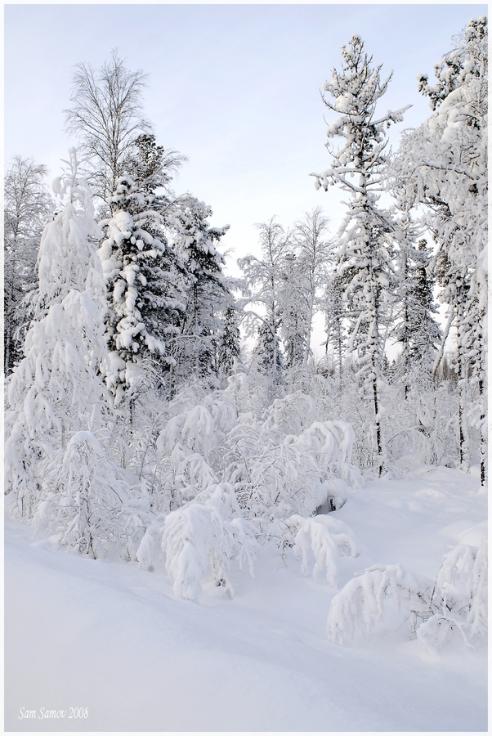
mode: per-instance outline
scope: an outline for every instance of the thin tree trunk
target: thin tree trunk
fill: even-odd
[[[340,318],[337,318],[337,341],[338,363],[338,367],[339,389],[341,395],[343,388],[343,351],[341,331],[341,322]]]
[[[483,488],[486,484],[486,472],[487,450],[487,438],[485,416],[485,400],[484,383],[483,378],[480,378],[478,383],[479,389],[480,411],[480,483]]]
[[[383,470],[382,445],[381,426],[379,416],[379,406],[377,384],[377,380],[375,376],[372,383],[373,394],[373,398],[375,417],[376,439],[378,463],[378,476],[381,477]]]
[[[457,378],[458,382],[458,424],[459,446],[459,465],[466,473],[469,469],[469,460],[465,429],[465,419],[464,415],[465,411],[464,382],[465,382],[464,367],[463,344],[462,324],[463,294],[458,295],[460,305],[459,312],[457,316],[457,370],[458,374]]]

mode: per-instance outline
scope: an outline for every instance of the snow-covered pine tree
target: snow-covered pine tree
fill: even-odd
[[[25,332],[28,326],[30,312],[28,294],[32,294],[36,286],[36,262],[39,243],[43,229],[53,208],[53,203],[44,182],[46,171],[44,166],[36,164],[31,160],[16,156],[12,161],[6,173],[4,187],[4,370],[6,375],[10,374],[15,364],[21,359]]]
[[[219,340],[217,354],[218,368],[220,373],[224,375],[230,375],[235,365],[239,359],[241,351],[240,340],[240,330],[238,324],[237,310],[232,304],[226,308],[223,329]]]
[[[132,177],[121,177],[112,200],[113,216],[102,223],[105,238],[99,251],[105,276],[108,306],[107,329],[110,358],[107,374],[107,381],[118,405],[127,395],[131,403],[143,385],[149,381],[161,383],[174,360],[172,356],[175,335],[179,333],[179,323],[185,307],[183,269],[165,238],[163,217],[155,203],[154,185],[149,188],[142,184],[142,190],[136,189]]]
[[[212,216],[212,208],[193,197],[189,196],[182,198],[174,220],[177,254],[181,256],[186,267],[188,275],[186,290],[186,312],[181,322],[181,330],[177,355],[179,375],[195,376],[203,379],[217,373],[217,347],[223,327],[223,315],[231,300],[231,295],[223,272],[224,258],[217,247],[229,226],[219,228],[211,226],[208,219]]]
[[[354,36],[342,50],[343,63],[340,70],[334,70],[330,81],[325,84],[323,98],[325,105],[339,116],[327,131],[328,140],[327,147],[332,159],[332,167],[322,174],[315,174],[317,186],[325,189],[337,185],[350,194],[349,208],[345,220],[337,267],[346,284],[344,297],[348,303],[350,319],[350,339],[359,383],[364,395],[373,405],[374,429],[378,475],[383,472],[383,443],[381,426],[379,381],[383,359],[383,345],[380,333],[383,296],[391,282],[391,237],[393,225],[378,203],[379,193],[385,188],[387,159],[385,151],[388,141],[386,132],[390,125],[401,120],[403,111],[389,112],[380,116],[376,114],[377,104],[386,91],[391,77],[383,79],[381,75],[381,65],[375,67],[360,36]],[[330,147],[329,140],[337,137],[345,139],[338,151]]]
[[[102,527],[105,509],[118,507],[119,502],[112,490],[116,479],[103,475],[102,465],[109,463],[96,436],[102,432],[107,404],[104,384],[98,368],[104,363],[106,352],[104,333],[104,287],[101,267],[95,247],[98,233],[93,215],[91,194],[79,177],[76,153],[72,150],[67,175],[56,181],[55,191],[59,199],[58,213],[44,230],[39,251],[39,298],[44,307],[41,316],[33,320],[26,335],[24,357],[14,371],[7,386],[5,481],[12,511],[31,518],[39,511],[51,529],[56,525],[60,541],[71,529],[71,546],[94,553],[94,546],[82,545],[82,539],[95,538]],[[98,444],[97,469],[92,467],[96,458],[84,455],[92,470],[87,465],[75,447],[82,432],[90,445]],[[61,481],[59,476],[63,470],[71,479],[70,483]]]

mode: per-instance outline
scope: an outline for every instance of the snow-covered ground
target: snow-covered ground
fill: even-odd
[[[361,649],[342,648],[329,643],[324,632],[331,594],[324,586],[302,576],[297,561],[264,556],[258,561],[256,578],[236,577],[236,598],[207,598],[198,604],[174,599],[164,576],[129,565],[89,560],[32,541],[26,528],[8,522],[6,530],[6,730],[224,730],[399,730],[487,730],[486,653],[463,651],[432,656],[424,652],[416,641]],[[464,531],[486,519],[486,502],[473,478],[447,469],[422,470],[409,480],[376,482],[356,492],[336,515],[352,527],[361,553],[358,558],[344,560],[339,582],[343,584],[353,573],[375,563],[398,563],[414,572],[434,577],[442,556]],[[88,707],[88,719],[41,718],[42,709],[67,711],[71,707]],[[37,718],[20,718],[35,709]]]

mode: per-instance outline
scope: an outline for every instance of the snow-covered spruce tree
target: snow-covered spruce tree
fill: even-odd
[[[223,270],[224,258],[217,247],[229,226],[220,228],[212,227],[209,222],[212,212],[211,208],[192,196],[182,198],[174,219],[175,245],[177,252],[182,258],[187,270],[186,299],[186,312],[181,321],[181,328],[177,350],[178,372],[180,376],[194,376],[201,379],[209,378],[217,373],[217,348],[223,328],[223,320],[224,314],[232,299]]]
[[[38,516],[58,541],[82,552],[95,555],[105,543],[121,507],[121,498],[114,492],[118,473],[105,471],[111,464],[98,438],[104,430],[106,402],[105,388],[98,368],[105,361],[106,347],[104,336],[104,288],[101,268],[95,246],[98,233],[93,215],[91,194],[78,177],[77,155],[72,150],[69,173],[57,181],[55,190],[60,202],[57,216],[45,227],[39,251],[39,298],[43,306],[42,316],[32,322],[26,335],[24,357],[13,373],[7,385],[6,438],[6,487],[12,511],[26,517]]]
[[[230,375],[240,357],[241,350],[240,341],[240,332],[238,324],[237,309],[232,305],[227,307],[225,313],[223,329],[219,339],[217,353],[217,359],[219,372],[224,375]]]
[[[417,369],[423,371],[430,376],[434,361],[436,348],[440,338],[440,329],[434,316],[437,312],[437,307],[434,302],[433,296],[434,288],[434,280],[431,269],[431,256],[426,239],[420,239],[417,244],[417,249],[412,255],[412,262],[410,268],[410,275],[412,282],[414,299],[409,310],[414,310],[409,323],[409,338],[410,360]]]
[[[399,382],[403,383],[405,400],[408,399],[411,386],[418,383],[420,389],[431,384],[437,346],[440,342],[440,330],[434,316],[438,310],[433,300],[433,292],[434,282],[430,266],[431,257],[426,240],[418,237],[418,228],[412,219],[411,208],[404,206],[399,208],[400,216],[395,233],[398,260],[397,283],[394,294],[395,307],[393,335],[402,349],[396,364],[395,372]]]
[[[346,284],[344,296],[350,316],[350,341],[359,383],[364,396],[372,402],[378,475],[383,472],[383,441],[381,428],[379,383],[383,361],[383,345],[380,333],[383,296],[391,282],[391,237],[393,225],[378,203],[379,192],[385,189],[387,158],[385,151],[388,142],[386,131],[390,125],[401,120],[403,111],[391,112],[378,116],[376,112],[377,104],[386,91],[391,77],[382,79],[380,66],[374,66],[360,37],[354,36],[342,50],[343,63],[340,70],[334,70],[330,81],[326,83],[323,98],[325,105],[340,116],[328,129],[328,139],[340,137],[345,141],[337,151],[326,144],[332,159],[332,167],[321,174],[315,174],[317,186],[325,189],[337,185],[350,194],[349,208],[345,220],[338,261],[338,269]]]
[[[140,134],[136,137],[123,164],[124,170],[132,176],[136,190],[153,197],[153,206],[160,204],[163,216],[166,209],[171,206],[174,196],[172,192],[172,186],[173,178],[185,159],[183,155],[172,149],[168,149],[157,143],[155,135],[150,132]]]
[[[183,270],[163,235],[163,219],[158,207],[154,209],[155,197],[153,190],[137,190],[131,177],[121,177],[112,200],[113,216],[102,223],[105,238],[99,251],[105,276],[108,306],[107,333],[110,355],[107,371],[107,382],[118,405],[126,396],[131,403],[144,384],[157,379],[162,382],[170,365],[174,364],[172,353],[173,340],[179,332],[179,323],[185,307]]]
[[[258,334],[257,361],[261,371],[269,377],[272,387],[280,382],[283,361],[280,349],[279,330],[281,322],[280,301],[281,278],[286,256],[291,248],[288,235],[280,224],[273,218],[258,225],[260,239],[261,257],[248,256],[237,261],[243,273],[246,288],[245,295],[246,304],[250,304],[257,309],[245,311],[245,326]]]
[[[170,281],[162,284],[162,292],[170,296],[175,296],[184,306],[186,302],[186,291],[189,275],[182,257],[178,255],[173,244],[173,228],[181,200],[173,190],[173,177],[186,158],[178,152],[158,144],[154,133],[144,133],[137,137],[125,162],[125,169],[131,176],[134,182],[134,191],[143,195],[147,210],[158,211],[158,222],[155,217],[146,228],[167,244],[165,255],[161,260],[165,265],[164,270],[171,275]],[[175,390],[174,360],[169,363],[164,362],[154,368],[155,386],[162,392],[163,387],[166,395],[172,395]],[[162,315],[163,322],[176,328],[176,336],[182,319],[182,311],[174,310]],[[174,357],[177,347],[174,340],[169,337],[168,344],[170,354]]]
[[[485,486],[486,464],[486,436],[485,407],[486,385],[486,313],[487,291],[486,258],[487,230],[487,39],[487,18],[480,18],[470,21],[457,48],[445,55],[436,68],[437,83],[431,87],[426,76],[420,78],[421,91],[430,98],[433,114],[421,127],[404,137],[399,156],[401,178],[414,193],[414,199],[429,207],[427,223],[437,244],[436,277],[442,289],[441,298],[450,308],[448,324],[443,337],[444,342],[453,326],[456,335],[455,370],[457,374],[459,399],[458,411],[459,463],[466,470],[470,461],[470,432],[477,429],[480,439],[480,463],[481,483]],[[444,343],[440,355],[444,355]]]
[[[258,329],[257,340],[253,355],[255,364],[260,373],[268,377],[272,384],[276,385],[280,382],[284,365],[284,361],[280,345],[280,340],[272,322],[267,318],[262,320]]]
[[[43,229],[53,208],[53,204],[44,181],[46,170],[44,166],[36,164],[31,160],[16,156],[12,161],[6,173],[4,187],[4,368],[5,375],[9,375],[22,356],[23,341],[29,320],[29,296],[36,287],[36,262],[39,243]]]

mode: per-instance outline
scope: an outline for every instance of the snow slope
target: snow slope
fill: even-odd
[[[472,652],[427,657],[414,642],[361,650],[342,648],[327,643],[324,624],[331,595],[326,588],[300,575],[298,563],[265,556],[259,561],[256,579],[236,578],[236,599],[210,598],[198,604],[173,599],[166,578],[129,565],[84,559],[31,541],[25,528],[9,523],[6,530],[6,730],[97,730],[363,730],[486,730],[486,653]],[[418,473],[409,481],[378,481],[356,492],[336,515],[353,528],[361,550],[360,558],[346,561],[339,583],[370,564],[398,562],[421,574],[434,575],[444,552],[457,541],[459,534],[486,518],[485,497],[475,494],[476,480],[455,471],[441,469]],[[65,710],[72,706],[88,706],[88,720],[40,719],[41,708]],[[38,711],[35,719],[20,719],[21,708]]]

